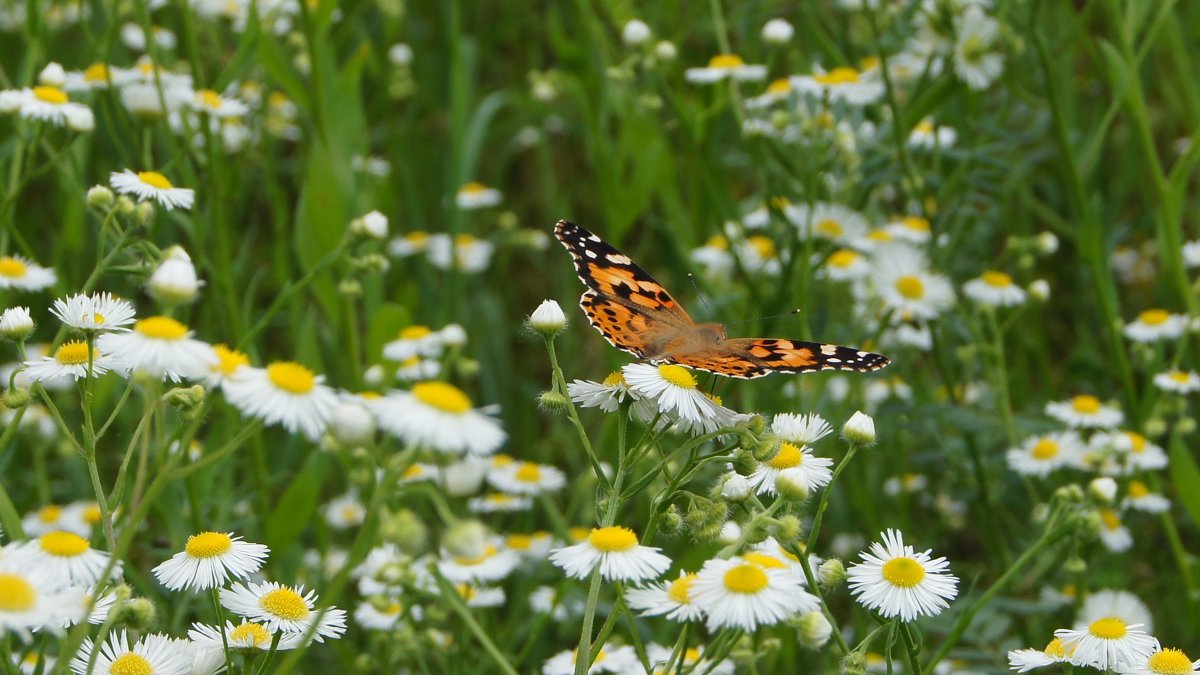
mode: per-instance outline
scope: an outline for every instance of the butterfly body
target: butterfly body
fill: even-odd
[[[891,360],[884,356],[843,346],[774,338],[727,338],[725,326],[719,323],[696,323],[665,289],[629,258],[588,230],[564,220],[556,224],[555,235],[572,256],[577,274],[588,289],[581,297],[580,305],[594,327],[615,347],[652,362],[677,364],[726,376],[748,379],[761,377],[777,372],[805,372],[819,370],[873,371],[888,365]]]

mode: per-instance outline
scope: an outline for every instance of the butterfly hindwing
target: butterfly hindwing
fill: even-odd
[[[734,338],[725,340],[709,349],[671,356],[674,362],[701,370],[738,378],[752,379],[778,372],[798,373],[825,370],[840,370],[870,372],[884,367],[891,362],[887,357],[845,346],[772,338]]]

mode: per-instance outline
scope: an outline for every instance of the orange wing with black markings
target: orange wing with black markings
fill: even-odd
[[[672,355],[673,362],[700,370],[743,379],[754,379],[778,372],[797,373],[825,370],[844,370],[864,372],[881,369],[891,362],[887,357],[845,346],[772,338],[734,338],[724,340],[706,349]]]

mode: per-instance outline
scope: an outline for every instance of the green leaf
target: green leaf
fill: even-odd
[[[274,554],[278,555],[293,545],[299,536],[311,523],[312,518],[316,511],[321,491],[321,484],[325,474],[323,455],[319,452],[311,452],[306,460],[300,472],[280,497],[266,523],[265,532],[266,542]]]
[[[1175,487],[1179,500],[1194,522],[1200,523],[1200,468],[1177,432],[1172,438],[1170,452],[1170,474]]]
[[[412,323],[411,315],[408,309],[400,305],[389,303],[382,305],[372,312],[367,338],[366,353],[370,363],[375,363],[382,359],[381,352],[384,344],[395,339],[400,329]]]

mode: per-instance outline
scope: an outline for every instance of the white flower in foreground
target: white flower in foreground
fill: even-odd
[[[709,433],[738,424],[750,417],[724,407],[704,394],[698,387],[698,383],[691,371],[679,365],[669,364],[654,365],[641,363],[633,363],[623,367],[622,372],[630,390],[641,397],[657,402],[660,411],[687,433]]]
[[[502,199],[502,195],[500,191],[478,182],[469,182],[462,186],[456,194],[456,203],[459,209],[466,210],[480,209],[498,205]]]
[[[1117,617],[1104,617],[1086,624],[1081,628],[1055,630],[1055,636],[1061,639],[1063,649],[1072,653],[1071,663],[1105,670],[1144,659],[1159,648],[1159,641],[1148,634],[1137,624],[1127,624]]]
[[[1167,648],[1155,652],[1144,658],[1120,665],[1117,670],[1124,675],[1180,675],[1200,671],[1200,660],[1192,661],[1182,650]]]
[[[82,615],[83,589],[61,584],[46,570],[13,560],[10,555],[0,562],[0,632],[27,635],[30,630],[46,627],[56,627],[68,621],[78,620]]]
[[[414,384],[410,391],[394,391],[369,403],[377,415],[381,429],[407,443],[444,453],[486,455],[494,453],[508,438],[497,420],[474,409],[471,400],[463,391],[448,383],[433,381]]]
[[[57,385],[67,378],[77,380],[87,377],[89,372],[89,352],[87,343],[80,341],[68,341],[59,346],[53,354],[24,362],[25,370],[20,374],[32,382],[42,382],[49,386]],[[91,360],[90,369],[92,376],[104,375],[117,364],[93,347],[90,356]]]
[[[193,206],[195,193],[192,189],[175,187],[163,174],[153,171],[134,172],[128,169],[119,173],[115,172],[110,175],[110,183],[115,190],[122,194],[131,194],[137,197],[139,201],[156,201],[169,211],[175,208],[189,209]]]
[[[1103,404],[1097,397],[1089,395],[1078,395],[1068,400],[1051,402],[1047,403],[1045,407],[1046,414],[1072,427],[1079,428],[1112,428],[1118,426],[1124,419],[1123,413],[1117,408]]]
[[[224,344],[215,344],[213,349],[218,361],[210,371],[204,384],[211,388],[216,388],[232,377],[242,368],[250,365],[249,355],[231,348]]]
[[[1140,625],[1145,632],[1152,633],[1154,629],[1153,618],[1147,605],[1131,592],[1122,590],[1104,589],[1086,595],[1076,621],[1078,627],[1106,617],[1116,617],[1128,625]]]
[[[106,292],[101,292],[90,295],[78,294],[54,300],[50,312],[66,325],[85,332],[113,331],[118,332],[130,330],[126,327],[135,322],[135,311],[131,303]]]
[[[535,331],[549,337],[559,333],[565,328],[567,321],[566,317],[561,307],[556,301],[547,299],[542,302],[527,319],[529,326]]]
[[[996,307],[1011,307],[1023,304],[1026,298],[1026,291],[1014,283],[1012,278],[1004,272],[989,270],[974,279],[967,281],[963,287],[963,294],[973,301],[982,305]]]
[[[912,546],[904,544],[902,535],[898,530],[890,529],[882,534],[883,543],[873,543],[867,552],[860,552],[862,561],[847,568],[848,582],[852,593],[861,604],[887,618],[897,617],[908,623],[923,615],[933,616],[940,613],[957,594],[958,578],[947,573],[949,565],[945,558],[930,559],[929,550],[917,554]]]
[[[551,550],[549,556],[552,563],[563,569],[568,577],[585,580],[598,566],[601,577],[606,580],[643,581],[657,578],[671,566],[671,559],[661,553],[659,548],[640,545],[636,534],[628,528],[617,526],[593,528],[584,541],[574,545]]]
[[[672,581],[661,582],[642,588],[626,590],[625,599],[629,607],[640,612],[642,616],[663,616],[667,619],[682,622],[698,621],[703,619],[705,613],[692,600],[690,590],[696,579],[697,574],[681,571],[678,578]]]
[[[189,536],[184,550],[154,568],[152,572],[159,581],[170,590],[202,590],[223,586],[229,579],[243,579],[260,570],[270,550],[264,545],[246,542],[230,534],[210,531]]]
[[[57,276],[53,269],[40,266],[26,258],[19,255],[5,255],[0,257],[0,289],[13,289],[25,291],[37,291],[54,285],[57,281]]]
[[[810,445],[831,433],[833,429],[828,422],[818,414],[814,413],[801,415],[789,413],[780,413],[773,417],[771,427],[773,433],[785,441],[796,444]]]
[[[96,647],[90,637],[86,639],[70,663],[71,670],[77,674],[116,675],[189,675],[192,670],[192,656],[190,651],[181,649],[175,640],[165,635],[155,634],[145,635],[130,646],[125,629],[110,634],[108,638],[99,648],[99,652],[96,656],[94,670],[88,667]]]
[[[730,79],[737,81],[757,81],[765,79],[767,72],[767,67],[763,65],[747,65],[740,56],[732,54],[721,54],[711,58],[707,66],[698,68],[690,68],[685,71],[685,79],[690,82],[700,84],[708,84]]]
[[[185,325],[168,316],[154,316],[137,321],[131,332],[102,334],[96,341],[97,347],[113,361],[123,372],[141,372],[156,378],[167,378],[174,382],[185,379],[204,379],[219,362],[219,358],[210,344],[191,338],[193,332]]]
[[[227,609],[254,622],[261,622],[267,630],[303,634],[311,631],[315,641],[322,642],[325,637],[335,638],[344,633],[346,625],[345,611],[337,608],[318,610],[314,608],[315,594],[311,589],[305,594],[302,586],[293,588],[273,582],[243,584],[239,583],[230,588],[221,590],[220,595],[221,604]]]
[[[657,403],[634,392],[629,387],[622,371],[618,370],[611,373],[600,383],[591,381],[575,380],[567,385],[568,394],[573,401],[586,408],[598,408],[605,412],[615,412],[619,407],[620,403],[628,399],[632,402],[630,413],[632,417],[647,422],[654,418],[658,413]]]
[[[1054,637],[1043,650],[1029,648],[1009,651],[1007,655],[1011,669],[1021,673],[1059,663],[1070,662],[1075,649],[1065,650],[1060,638]]]
[[[1019,474],[1043,477],[1060,468],[1078,466],[1086,447],[1076,432],[1068,431],[1029,437],[1020,447],[1009,449],[1006,454],[1006,460],[1010,469]]]
[[[783,562],[765,554],[724,559],[710,559],[703,564],[690,588],[691,599],[707,616],[707,627],[710,632],[725,627],[735,627],[750,632],[761,626],[776,624],[791,616],[819,609],[817,598],[805,590],[802,583]]]
[[[826,485],[831,481],[833,461],[828,458],[812,456],[812,448],[806,445],[796,445],[786,441],[780,443],[777,452],[769,459],[760,463],[748,479],[758,495],[774,495],[778,493],[777,480],[782,478],[804,486],[810,493]]]
[[[954,288],[945,276],[930,271],[925,255],[919,250],[911,246],[897,243],[878,248],[875,258],[875,268],[871,276],[874,287],[886,309],[891,309],[899,320],[932,320],[955,304]]]
[[[866,446],[874,445],[876,438],[876,433],[873,418],[862,411],[856,411],[843,426],[841,434],[842,438],[850,442]]]
[[[261,651],[270,651],[275,634],[260,623],[245,621],[236,626],[227,620],[223,630],[216,626],[198,623],[193,623],[188,632],[188,637],[198,646],[208,649],[223,650],[225,642],[232,650]],[[286,633],[281,636],[276,649],[281,650],[289,650],[298,647],[303,639],[303,635],[298,633]]]
[[[1126,325],[1123,330],[1126,337],[1136,342],[1149,343],[1176,339],[1182,336],[1188,324],[1185,316],[1171,313],[1164,309],[1155,308],[1142,311],[1135,320]]]
[[[0,337],[16,341],[24,340],[31,334],[35,327],[28,307],[13,307],[4,310],[0,317]]]
[[[1200,391],[1200,376],[1194,371],[1173,370],[1155,374],[1152,381],[1160,390],[1181,394],[1186,394]],[[0,324],[4,323],[0,319]]]
[[[88,540],[74,533],[60,530],[46,533],[34,539],[12,545],[5,555],[20,564],[43,571],[59,585],[91,586],[99,580],[110,559],[109,553],[93,549]],[[118,561],[111,573],[112,577],[118,577],[121,572],[121,565]]]
[[[337,394],[323,383],[325,379],[297,362],[273,362],[264,369],[242,366],[223,382],[222,387],[227,400],[243,414],[263,420],[266,425],[280,424],[292,433],[301,431],[311,440],[318,440],[325,431],[329,418],[338,402]]]

